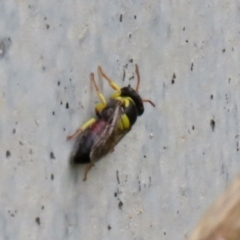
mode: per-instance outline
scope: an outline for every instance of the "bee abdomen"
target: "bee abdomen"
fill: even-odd
[[[72,164],[87,164],[91,162],[91,158],[90,157],[95,138],[100,134],[106,125],[107,123],[103,120],[99,120],[93,124],[85,133],[86,134],[82,135],[80,139],[76,141],[75,150],[74,150],[70,160]]]

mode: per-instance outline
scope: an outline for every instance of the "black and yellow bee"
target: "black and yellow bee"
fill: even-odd
[[[109,102],[108,103],[100,91],[94,79],[94,74],[90,73],[90,78],[101,102],[96,105],[95,110],[97,118],[92,118],[80,127],[73,135],[69,135],[67,139],[77,138],[74,149],[71,155],[71,162],[75,164],[88,164],[85,171],[84,178],[84,182],[87,178],[87,174],[94,164],[109,153],[114,151],[114,148],[123,137],[129,132],[139,116],[143,115],[144,109],[143,102],[147,102],[155,107],[155,104],[151,100],[141,98],[138,92],[140,83],[140,77],[138,65],[135,65],[135,67],[137,78],[137,85],[135,90],[129,85],[126,87],[121,88],[108,77],[102,70],[100,66],[98,68],[100,75],[107,80],[109,84],[116,92],[111,95]]]

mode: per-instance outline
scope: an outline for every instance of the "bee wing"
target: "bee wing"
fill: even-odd
[[[118,129],[115,140],[114,145],[115,147],[123,138],[123,137],[127,136],[125,135],[132,129],[126,130],[122,130]]]
[[[116,140],[118,131],[118,123],[120,119],[123,112],[122,108],[119,102],[117,100],[114,109],[112,113],[109,117],[109,123],[98,137],[95,138],[91,153],[90,152],[90,157],[92,162],[95,162],[99,160],[113,150],[115,145]]]

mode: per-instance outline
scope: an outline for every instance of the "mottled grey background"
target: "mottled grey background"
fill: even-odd
[[[240,69],[239,65],[240,51],[240,2],[224,0],[166,1],[153,0],[147,1],[67,1],[1,0],[0,5],[0,190],[0,240],[51,239],[73,240],[78,239],[132,239],[136,240],[157,239],[185,239],[206,208],[222,191],[239,170],[240,109]],[[75,131],[78,126],[94,114],[94,105],[98,100],[89,80],[90,71],[97,73],[98,64],[120,85],[135,84],[134,63],[139,63],[141,78],[140,91],[143,97],[152,99],[157,105],[155,109],[146,103],[145,113],[138,121],[132,131],[118,146],[113,153],[100,162],[90,171],[87,182],[82,181],[84,171],[81,167],[74,169],[69,165],[68,158],[74,142],[66,142],[66,136]],[[106,97],[112,93],[111,88],[97,77],[97,81]]]

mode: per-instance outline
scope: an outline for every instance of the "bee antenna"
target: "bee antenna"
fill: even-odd
[[[142,99],[142,102],[146,102],[150,103],[154,108],[155,106],[155,105],[151,100],[147,99]]]
[[[135,71],[137,76],[137,81],[136,92],[138,92],[140,83],[140,77],[138,65],[136,63],[135,67]]]

